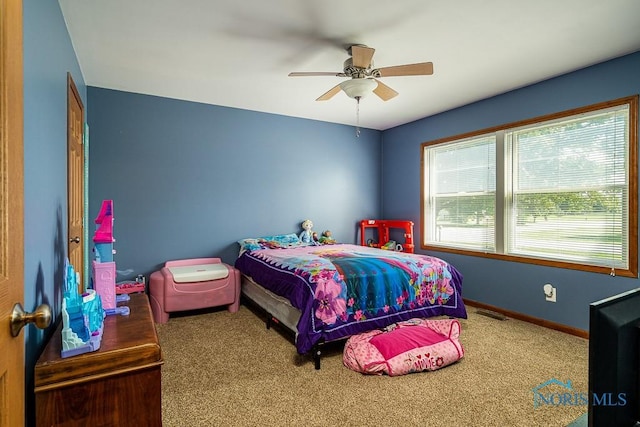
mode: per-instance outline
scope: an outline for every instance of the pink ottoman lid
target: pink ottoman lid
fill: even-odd
[[[217,263],[213,264],[205,264],[167,267],[173,276],[174,282],[179,283],[196,282],[216,280],[222,279],[228,277],[229,273],[225,264]]]

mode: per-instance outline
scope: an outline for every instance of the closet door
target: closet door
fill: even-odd
[[[83,286],[84,282],[83,274],[84,270],[84,243],[83,238],[84,234],[83,223],[84,201],[84,158],[83,135],[83,104],[76,87],[70,74],[67,75],[68,87],[67,135],[68,149],[68,251],[69,260],[75,271],[80,275],[79,288],[79,294],[84,292]]]

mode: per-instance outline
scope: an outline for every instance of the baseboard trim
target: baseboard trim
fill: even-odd
[[[466,305],[481,309],[495,312],[511,318],[523,321],[547,328],[555,330],[572,335],[587,339],[589,338],[589,332],[582,329],[571,327],[539,318],[508,310],[498,307],[464,298],[463,300]]]

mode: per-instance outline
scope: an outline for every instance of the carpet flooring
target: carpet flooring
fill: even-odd
[[[289,336],[276,328],[266,329],[263,315],[241,304],[239,312],[233,314],[219,308],[170,317],[169,323],[156,325],[165,363],[162,369],[163,426],[336,426],[347,425],[370,426],[566,426],[587,411],[587,406],[553,398],[562,394],[588,393],[588,340],[513,319],[500,320],[481,315],[472,307],[468,307],[469,319],[461,320],[462,330],[460,340],[465,350],[465,356],[456,363],[436,371],[411,374],[397,377],[363,375],[348,369],[342,364],[342,345],[333,345],[325,347],[320,370],[315,370],[311,358],[298,355]],[[551,399],[541,400],[535,390]]]

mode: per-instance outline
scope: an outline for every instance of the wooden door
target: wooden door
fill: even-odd
[[[83,275],[84,269],[84,245],[83,238],[84,234],[83,223],[84,201],[84,160],[83,137],[83,104],[70,73],[67,76],[68,86],[67,132],[68,154],[68,251],[69,261],[80,276],[79,287],[79,293],[84,293],[84,279]]]
[[[25,390],[24,367],[24,336],[20,334],[14,338],[10,334],[9,321],[14,304],[23,302],[24,285],[23,232],[23,200],[24,194],[23,181],[23,77],[22,54],[22,0],[0,0],[0,350],[0,427],[24,425],[24,400]]]

